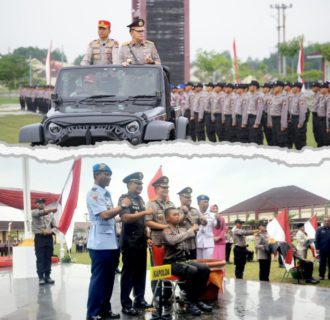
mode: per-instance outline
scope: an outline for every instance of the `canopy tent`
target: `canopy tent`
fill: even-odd
[[[7,188],[0,188],[0,204],[22,210],[24,209],[23,198],[23,190],[21,189]],[[38,191],[32,191],[30,192],[31,198],[31,205],[32,209],[36,208],[36,204],[35,203],[36,199],[41,198],[45,199],[45,204],[47,205],[60,200],[61,196],[60,194],[56,194]]]

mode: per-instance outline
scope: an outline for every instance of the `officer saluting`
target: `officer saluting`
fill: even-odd
[[[37,260],[36,262],[37,266],[37,271],[39,278],[39,285],[43,285],[46,283],[53,284],[54,280],[50,278],[51,268],[51,258],[53,254],[53,234],[57,229],[54,217],[49,213],[54,213],[58,210],[54,208],[45,209],[45,199],[40,198],[36,200],[36,208],[32,212],[32,230],[35,235],[34,241],[35,245],[35,252]]]
[[[124,198],[119,206],[115,207],[113,205],[110,193],[105,188],[110,184],[112,172],[109,166],[102,163],[93,165],[94,185],[87,195],[86,199],[90,222],[90,228],[87,246],[91,260],[91,271],[92,273],[90,281],[87,306],[87,319],[102,319],[104,318],[117,319],[121,316],[112,312],[110,301],[113,289],[116,268],[118,264],[119,256],[119,252],[115,228],[115,216],[132,204],[128,198]]]
[[[144,224],[145,220],[145,216],[152,214],[154,210],[150,209],[146,210],[144,201],[140,195],[143,189],[142,184],[143,174],[140,172],[136,172],[124,178],[123,182],[127,184],[128,192],[120,197],[119,204],[126,198],[130,199],[131,205],[122,211],[120,214],[122,222],[121,243],[122,257],[123,265],[121,279],[121,296],[122,312],[133,316],[138,315],[138,311],[134,308],[146,308],[152,307],[144,299],[145,290],[146,274],[147,246],[146,228]],[[130,294],[133,288],[134,307],[130,298]]]
[[[81,65],[87,65],[108,64],[117,64],[119,47],[119,43],[116,40],[108,38],[111,32],[111,22],[104,20],[100,20],[98,23],[98,31],[99,39],[93,41],[89,43],[86,53],[82,60]]]
[[[127,26],[129,28],[132,39],[131,41],[122,44],[119,53],[119,63],[124,65],[133,64],[161,64],[160,58],[154,43],[150,41],[144,39],[144,35],[145,29],[144,30],[145,20],[137,18],[132,23]]]

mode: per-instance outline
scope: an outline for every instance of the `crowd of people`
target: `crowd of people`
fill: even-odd
[[[32,112],[38,112],[42,114],[46,114],[51,107],[51,94],[53,93],[54,87],[52,86],[21,86],[19,92],[19,100],[22,111],[26,110]]]
[[[306,146],[307,124],[311,112],[313,119],[313,129],[314,137],[318,147],[330,145],[330,82],[321,83],[317,82],[313,83],[312,88],[314,94],[310,106],[303,92],[303,83],[299,82],[294,83],[278,81],[267,83],[261,86],[258,81],[253,80],[249,84],[237,83],[208,83],[204,85],[200,83],[195,84],[190,82],[172,88],[171,102],[173,107],[179,107],[182,115],[189,119],[189,134],[193,141],[207,141],[214,142],[221,141],[262,144],[266,142],[269,146],[274,146],[301,149]]]

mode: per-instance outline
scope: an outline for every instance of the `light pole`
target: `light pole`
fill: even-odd
[[[294,6],[291,4],[289,5],[281,4],[282,13],[283,35],[283,43],[287,42],[286,41],[286,10],[291,8]],[[286,58],[283,54],[283,74],[285,77],[287,73],[286,66]]]

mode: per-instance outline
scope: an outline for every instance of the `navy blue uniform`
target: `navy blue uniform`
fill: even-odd
[[[319,250],[320,254],[319,277],[324,277],[326,272],[326,265],[328,265],[328,279],[330,279],[330,228],[324,226],[319,228],[318,229],[316,233],[315,242],[316,249]]]

